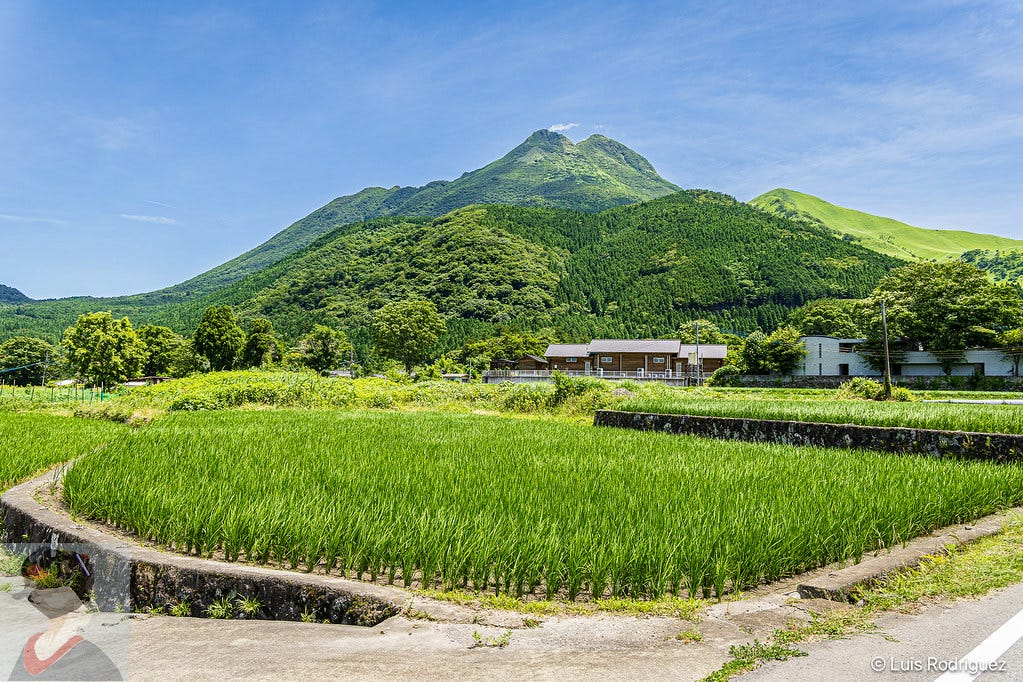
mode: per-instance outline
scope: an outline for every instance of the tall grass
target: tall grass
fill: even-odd
[[[64,462],[90,452],[113,439],[115,435],[126,429],[115,424],[50,415],[22,413],[0,413],[0,492],[58,463]]]
[[[628,411],[794,421],[904,427],[912,428],[1018,434],[1023,433],[1023,407],[1017,405],[922,403],[899,403],[847,400],[839,401],[718,399],[675,397],[624,400],[613,408]]]
[[[464,587],[510,594],[656,596],[671,593],[718,594],[898,543],[935,528],[1023,502],[1023,468],[853,452],[726,442],[534,420],[513,420],[467,414],[361,412],[247,411],[172,414],[81,461],[66,477],[64,497],[75,513],[113,523],[183,551],[328,571],[346,576],[427,586]]]

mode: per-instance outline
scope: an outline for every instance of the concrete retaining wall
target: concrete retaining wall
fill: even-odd
[[[297,573],[254,566],[222,562],[128,546],[122,539],[96,529],[76,523],[38,502],[33,496],[37,489],[50,484],[51,474],[9,490],[0,497],[4,542],[49,543],[53,534],[58,534],[60,543],[91,544],[129,553],[132,608],[138,612],[180,602],[189,602],[193,616],[201,617],[211,604],[223,598],[257,598],[262,605],[261,612],[248,618],[299,621],[304,616],[334,623],[373,626],[401,612],[407,595],[399,589],[318,575]]]
[[[916,390],[966,390],[1023,392],[1023,377],[983,376],[897,376],[893,378],[893,384]],[[847,376],[786,375],[740,375],[736,378],[739,386],[754,388],[835,388],[855,377]],[[879,376],[866,377],[880,381]]]
[[[1012,435],[958,432],[892,427],[883,427],[718,417],[642,413],[602,410],[596,413],[594,425],[679,434],[688,434],[723,439],[811,446],[866,449],[895,453],[913,453],[941,457],[952,457],[1000,462],[1023,461],[1023,435]]]

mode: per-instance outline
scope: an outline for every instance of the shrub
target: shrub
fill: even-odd
[[[726,365],[715,370],[711,376],[707,379],[706,384],[709,386],[738,386],[741,384],[740,377],[741,373],[739,369],[736,365]]]
[[[875,380],[863,377],[855,377],[840,385],[836,396],[838,399],[853,400],[879,400],[883,398],[883,388],[882,384]]]

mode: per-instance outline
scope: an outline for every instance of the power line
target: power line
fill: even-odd
[[[46,361],[40,361],[38,362],[29,364],[23,366],[0,370],[0,374],[8,373],[40,365],[50,364]]]

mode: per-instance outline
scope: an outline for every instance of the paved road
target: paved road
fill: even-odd
[[[849,640],[828,641],[803,646],[810,656],[783,662],[772,662],[742,678],[751,682],[792,682],[828,680],[838,682],[867,680],[909,682],[937,680],[944,673],[941,664],[957,661],[972,651],[1000,627],[1023,610],[1023,584],[1019,584],[978,600],[963,600],[944,606],[931,606],[918,615],[892,614],[879,619],[881,634],[861,635]],[[989,671],[976,678],[984,682],[1023,680],[1023,641],[1017,641],[997,660],[1005,670],[1001,672]],[[1005,637],[1004,643],[1009,644],[1023,633],[1023,616],[1009,627],[1013,632]],[[972,675],[955,678],[962,681],[974,679]],[[872,665],[882,668],[880,672],[872,669]]]

